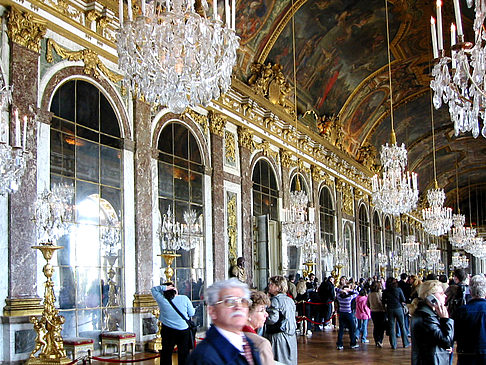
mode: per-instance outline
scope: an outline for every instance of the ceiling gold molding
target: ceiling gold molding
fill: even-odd
[[[16,7],[12,6],[7,12],[7,33],[10,40],[15,43],[25,47],[35,52],[39,53],[41,48],[41,41],[47,32],[46,22],[39,18],[35,17],[31,13],[18,10]]]
[[[91,75],[99,79],[101,78],[100,70],[108,79],[114,83],[119,83],[124,77],[111,71],[103,64],[96,53],[90,49],[86,49],[79,51],[70,51],[62,47],[51,39],[48,39],[47,44],[46,58],[49,63],[53,63],[53,48],[62,59],[66,59],[70,61],[83,61],[84,65],[84,74]]]

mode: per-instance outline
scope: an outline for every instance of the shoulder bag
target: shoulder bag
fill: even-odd
[[[175,305],[172,301],[173,300],[168,300],[168,301],[173,308],[184,321],[188,324],[188,328],[190,332],[191,338],[191,342],[190,349],[194,348],[195,340],[196,339],[197,325],[191,320],[186,318]]]

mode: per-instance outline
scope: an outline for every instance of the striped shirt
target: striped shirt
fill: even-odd
[[[344,297],[341,296],[341,291],[344,295],[345,291],[338,289],[340,288],[336,289],[337,294],[336,298],[338,302],[339,306],[339,312],[351,313],[352,312],[351,308],[351,304],[352,300],[358,296],[358,291],[354,290],[349,292],[349,295],[348,295]]]

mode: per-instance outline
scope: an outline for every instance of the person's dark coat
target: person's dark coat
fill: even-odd
[[[198,344],[189,357],[186,365],[218,365],[222,364],[231,365],[247,365],[247,362],[243,355],[224,337],[220,334],[221,333],[212,325],[206,333],[206,337]],[[255,362],[255,365],[261,365],[260,356],[253,343],[248,338],[248,342],[252,349],[253,358]]]
[[[393,309],[400,308],[402,307],[402,303],[406,303],[406,299],[401,289],[396,287],[390,287],[392,288],[387,288],[383,291],[382,296],[382,302],[384,306],[388,309]]]
[[[408,283],[402,280],[401,280],[399,281],[398,282],[398,286],[402,291],[406,300],[406,303],[410,303],[411,302],[410,298],[411,292],[411,285]]]
[[[336,297],[335,292],[335,286],[328,280],[322,282],[318,289],[318,293],[321,301],[324,303],[330,302],[334,301]]]
[[[470,299],[470,302],[464,306],[459,308],[456,313],[456,318],[454,321],[455,338],[457,342],[458,365],[482,365],[486,364],[486,299],[480,298]]]
[[[418,306],[412,317],[411,326],[412,352],[412,365],[449,365],[449,359],[450,353],[446,350],[452,347],[454,334],[454,321],[449,318],[440,318],[423,300]]]

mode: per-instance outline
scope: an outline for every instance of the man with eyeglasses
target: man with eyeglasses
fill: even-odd
[[[243,326],[247,323],[250,303],[250,293],[247,285],[232,277],[231,279],[214,283],[206,291],[206,301],[208,305],[208,312],[212,321],[212,325],[206,333],[205,339],[200,342],[190,356],[188,360],[187,364],[208,365],[232,364],[239,365],[261,365],[260,356],[253,343],[246,337],[242,331]]]

